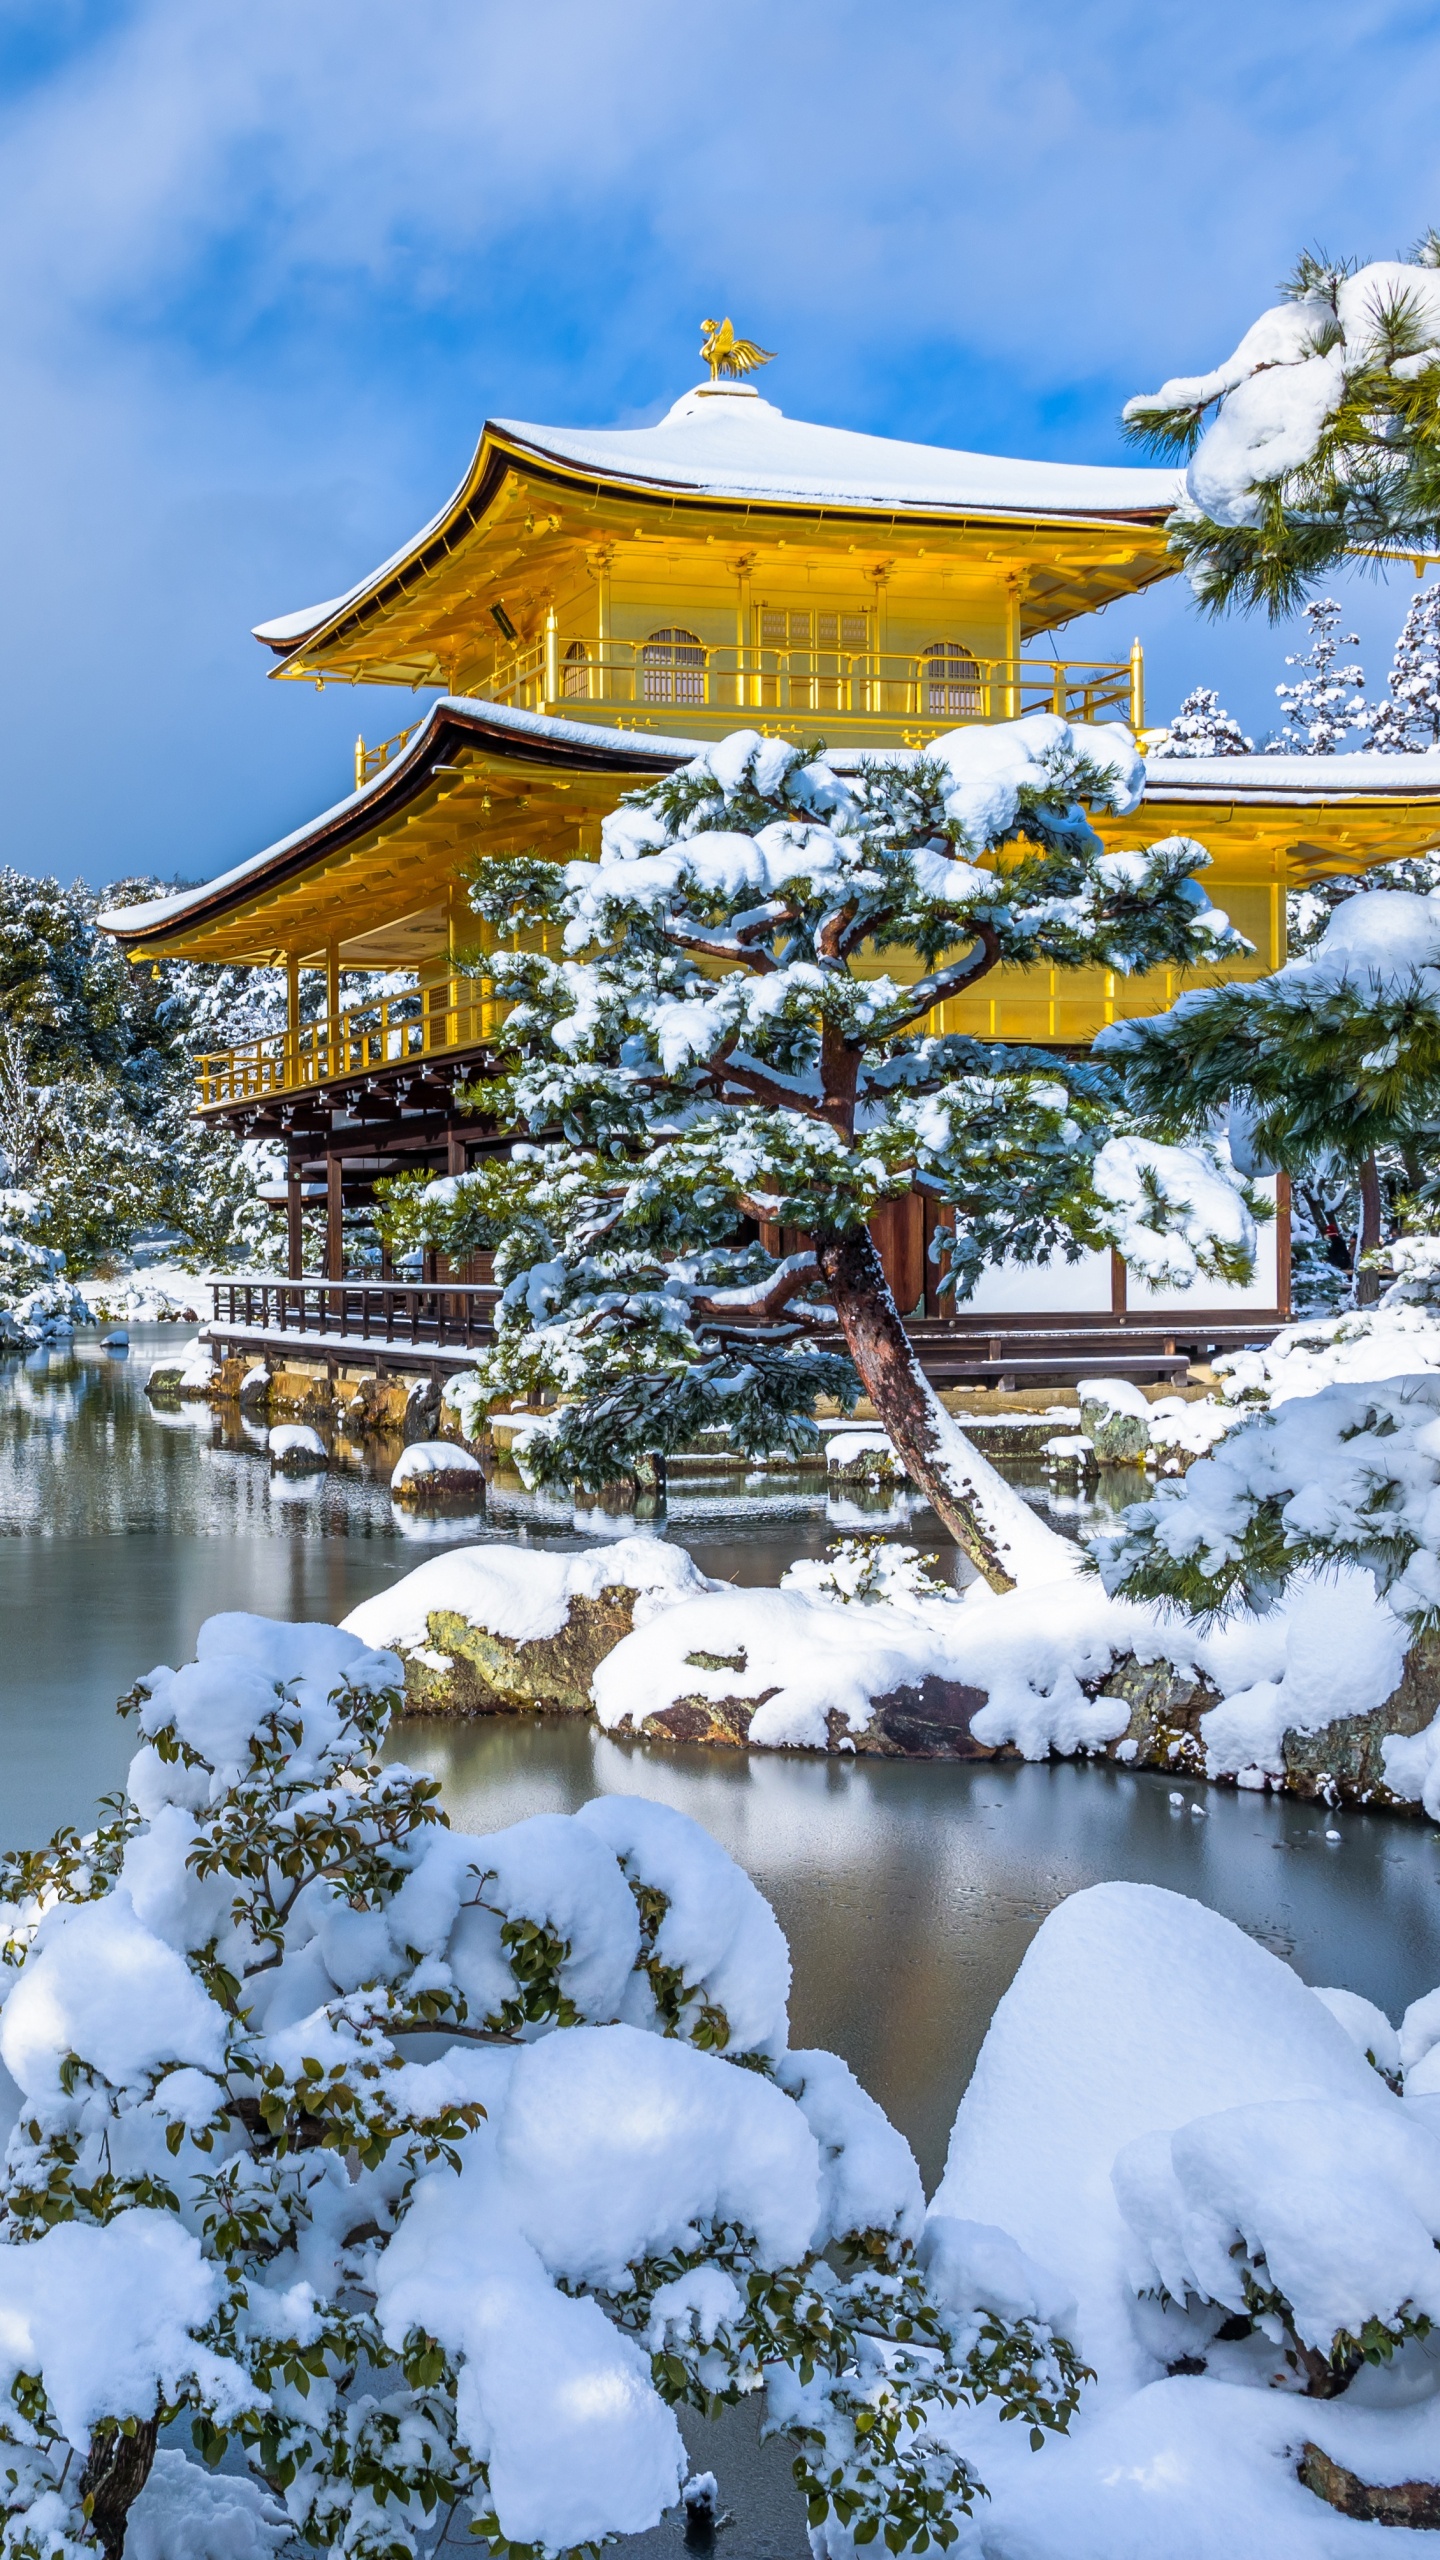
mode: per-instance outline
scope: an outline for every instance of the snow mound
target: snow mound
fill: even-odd
[[[470,1474],[484,1477],[480,1461],[473,1453],[453,1441],[415,1442],[404,1449],[391,1474],[390,1483],[393,1490],[413,1478],[439,1475]]]
[[[637,1626],[694,1594],[719,1588],[696,1568],[686,1551],[657,1539],[631,1537],[575,1553],[535,1552],[497,1543],[465,1546],[427,1560],[393,1587],[360,1604],[343,1622],[344,1628],[368,1645],[416,1647],[426,1644],[431,1613],[449,1613],[516,1644],[543,1640],[561,1632],[574,1598],[596,1599],[606,1590],[625,1588],[634,1592]]]
[[[267,1446],[273,1464],[324,1466],[329,1462],[324,1440],[313,1426],[295,1423],[283,1423],[271,1427],[267,1434]]]
[[[1400,2105],[1337,2022],[1290,1969],[1216,1912],[1158,1887],[1115,1883],[1073,1895],[1044,1921],[993,2020],[956,2118],[945,2173],[930,2211],[993,2220],[1070,2288],[1079,2304],[1076,2344],[1098,2375],[1098,2394],[1109,2402],[1158,2378],[1165,2367],[1137,2322],[1133,2245],[1111,2182],[1118,2154],[1145,2135],[1165,2135],[1224,2110],[1304,2098],[1393,2120]]]

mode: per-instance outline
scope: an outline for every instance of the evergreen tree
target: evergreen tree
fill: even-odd
[[[1275,691],[1283,707],[1285,725],[1275,743],[1276,751],[1289,754],[1334,754],[1352,731],[1367,724],[1363,669],[1358,663],[1336,666],[1338,649],[1358,646],[1358,634],[1338,632],[1341,609],[1336,599],[1326,597],[1304,606],[1311,633],[1310,649],[1286,655],[1286,665],[1303,671],[1296,683],[1278,683]]]
[[[1163,740],[1152,752],[1151,760],[1174,758],[1199,758],[1236,756],[1253,752],[1253,741],[1241,731],[1238,723],[1221,705],[1216,691],[1198,686],[1186,695]]]
[[[816,1393],[854,1394],[851,1362],[912,1478],[996,1587],[1011,1583],[1033,1519],[969,1448],[922,1377],[866,1223],[917,1185],[950,1211],[951,1276],[963,1295],[986,1262],[1117,1244],[1140,1269],[1186,1277],[1246,1269],[1252,1234],[1244,1199],[1202,1149],[1166,1150],[1125,1122],[1112,1076],[1062,1055],[930,1033],[926,1020],[1001,964],[1131,970],[1219,961],[1243,947],[1195,881],[1207,855],[1185,838],[1107,855],[1082,808],[1137,806],[1144,769],[1124,731],[1073,729],[1047,716],[954,733],[917,760],[868,764],[850,781],[811,752],[741,731],[631,800],[605,823],[601,861],[561,865],[524,855],[481,862],[473,876],[472,905],[494,937],[531,941],[485,962],[509,1010],[503,1061],[467,1095],[477,1114],[533,1139],[462,1177],[390,1186],[383,1218],[392,1246],[426,1243],[458,1256],[498,1242],[499,1344],[481,1367],[486,1394],[559,1398],[559,1410],[527,1435],[531,1473],[597,1487],[719,1424],[746,1453],[808,1443]],[[880,974],[886,951],[920,955],[915,984]],[[760,1235],[790,1229],[808,1241],[776,1254]]]
[[[1440,545],[1440,238],[1430,231],[1406,262],[1340,263],[1307,252],[1282,288],[1284,300],[1257,319],[1227,362],[1204,374],[1176,378],[1125,405],[1127,433],[1161,454],[1187,460],[1182,495],[1168,530],[1199,599],[1211,611],[1263,605],[1275,620],[1292,614],[1312,586],[1353,552],[1400,557]]]
[[[1374,750],[1385,753],[1418,752],[1440,747],[1440,586],[1422,589],[1409,606],[1397,643],[1387,683],[1387,698],[1369,714],[1369,742]]]
[[[1380,1151],[1389,1149],[1416,1171],[1440,1110],[1440,896],[1399,889],[1349,895],[1335,907],[1313,949],[1268,979],[1189,993],[1165,1016],[1113,1026],[1096,1042],[1098,1051],[1123,1068],[1130,1101],[1174,1138],[1205,1127],[1216,1112],[1238,1106],[1255,1156],[1322,1185],[1339,1169],[1360,1191],[1359,1255],[1373,1253],[1383,1241]],[[1362,1304],[1379,1294],[1376,1274],[1363,1271],[1356,1292]]]

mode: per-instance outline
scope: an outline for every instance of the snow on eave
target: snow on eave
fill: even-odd
[[[331,633],[329,627],[374,595],[452,521],[482,486],[487,454],[501,447],[625,488],[731,499],[748,504],[805,505],[883,515],[1043,518],[1047,523],[1158,522],[1171,512],[1180,494],[1182,474],[1172,469],[1037,462],[979,454],[791,420],[758,396],[711,410],[702,405],[703,391],[685,395],[657,426],[637,429],[567,429],[513,420],[487,421],[469,469],[449,499],[414,537],[339,597],[253,625],[253,637],[284,656]]]
[[[442,696],[433,702],[404,750],[369,780],[298,829],[210,881],[142,903],[104,912],[96,921],[124,945],[174,930],[206,914],[223,912],[272,875],[302,868],[305,856],[366,825],[391,797],[402,803],[428,780],[429,768],[442,758],[444,730],[459,731],[483,747],[550,750],[546,764],[643,776],[667,771],[703,751],[700,741],[631,733],[534,713],[473,698]]]
[[[1440,801],[1440,750],[1413,754],[1249,755],[1199,758],[1153,755],[1147,760],[1146,804],[1196,801],[1229,804],[1301,805],[1342,801]]]

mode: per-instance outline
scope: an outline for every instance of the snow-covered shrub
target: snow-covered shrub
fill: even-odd
[[[922,1554],[911,1546],[876,1535],[846,1537],[832,1543],[824,1558],[795,1560],[783,1573],[780,1588],[828,1601],[904,1607],[939,1602],[947,1607],[956,1603],[958,1596],[951,1585],[928,1571]]]
[[[952,2431],[985,2465],[994,2503],[985,2513],[983,2547],[1005,2560],[1330,2560],[1370,2545],[1377,2529],[1330,2512],[1300,2469],[1309,2444],[1369,2485],[1440,2480],[1440,2362],[1423,2331],[1437,2301],[1440,2163],[1431,2099],[1397,2098],[1340,2021],[1288,1965],[1224,1917],[1177,1893],[1113,1882],[1071,1896],[1045,1919],[994,2016],[958,2113],[929,2228],[952,2211],[989,2219],[1050,2276],[1050,2298],[1074,2297],[1071,2331],[1097,2377],[1068,2440],[1040,2463],[1017,2460],[981,2412],[961,2414]],[[1412,2051],[1440,2032],[1440,1995],[1406,2013]]]
[[[1204,1617],[1235,1603],[1263,1611],[1299,1568],[1348,1565],[1368,1570],[1393,1613],[1419,1630],[1440,1624],[1440,1375],[1418,1375],[1362,1386],[1333,1385],[1244,1419],[1178,1481],[1166,1482],[1093,1542],[1105,1587],[1133,1599],[1176,1599]]]
[[[673,2411],[766,2392],[771,2423],[792,2437],[812,2516],[902,2551],[952,2540],[978,2484],[936,2427],[957,2404],[987,2396],[1035,2430],[1066,2425],[1082,2377],[1047,2319],[1002,2316],[984,2285],[960,2322],[916,2256],[924,2203],[909,2149],[835,2056],[788,2049],[788,1952],[768,1904],[707,1834],[666,1807],[615,1796],[475,1839],[447,1830],[433,1782],[378,1757],[399,1682],[399,1662],[342,1630],[230,1615],[206,1623],[192,1664],[150,1673],[126,1703],[141,1731],[126,1790],[93,1835],[8,1859],[0,1876],[0,2060],[14,2124],[0,2182],[0,2511],[12,2560],[80,2560],[97,2534],[113,2560],[134,2512],[136,2551],[246,2554],[303,2542],[362,2560],[403,2560],[439,2509],[466,2509],[493,2551],[557,2552],[650,2526],[678,2498],[687,2464]],[[205,2461],[238,2443],[284,2507],[251,2506],[224,2542],[211,2510],[244,2511],[244,2491],[170,2455],[152,2472],[157,2428],[183,2416]]]
[[[1286,2364],[1313,2396],[1330,2397],[1351,2383],[1364,2363],[1387,2363],[1405,2337],[1425,2337],[1440,2313],[1440,2145],[1420,2124],[1371,2106],[1297,2097],[1234,2107],[1197,2118],[1175,2131],[1145,2134],[1119,2152],[1112,2173],[1119,2206],[1153,2270],[1156,2293],[1184,2308],[1201,2303],[1244,2323],[1280,2349]]]

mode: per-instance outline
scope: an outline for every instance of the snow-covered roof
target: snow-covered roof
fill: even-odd
[[[1409,754],[1365,753],[1316,755],[1258,754],[1200,758],[1152,755],[1147,764],[1146,802],[1161,803],[1176,800],[1291,805],[1337,800],[1440,799],[1440,750]]]
[[[563,428],[509,419],[487,424],[482,444],[498,435],[508,445],[623,484],[709,496],[873,510],[1066,518],[1163,517],[1176,503],[1182,475],[1173,469],[1035,462],[938,447],[794,420],[746,385],[700,385],[677,401],[658,425],[624,429]],[[255,637],[273,647],[299,642],[380,582],[432,533],[476,479],[474,467],[459,491],[411,542],[341,597],[255,625]]]
[[[615,477],[688,488],[709,494],[764,497],[850,506],[1079,515],[1166,513],[1174,504],[1181,477],[1175,470],[1033,462],[938,447],[788,419],[775,405],[741,386],[700,387],[678,400],[659,424],[635,430],[562,429],[516,421],[499,421],[500,432],[534,450]]]
[[[664,772],[712,748],[715,742],[632,732],[525,711],[475,698],[444,696],[435,700],[403,750],[365,784],[285,837],[204,884],[102,914],[99,923],[126,942],[173,930],[193,917],[222,908],[278,871],[303,865],[308,851],[366,823],[391,799],[402,806],[447,749],[445,734],[464,729],[475,746],[523,757],[527,749],[546,760],[618,775]],[[1297,807],[1326,802],[1434,801],[1440,805],[1440,751],[1407,755],[1252,756],[1202,759],[1150,758],[1143,805],[1255,803]],[[826,760],[840,771],[853,771],[871,749],[830,750]],[[890,747],[886,756],[900,758],[917,751]]]

